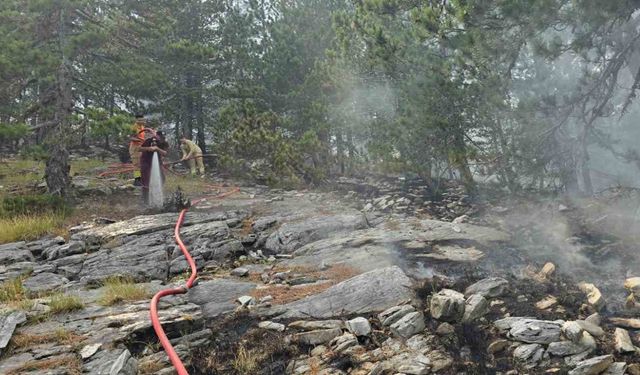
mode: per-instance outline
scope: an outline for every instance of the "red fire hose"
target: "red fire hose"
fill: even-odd
[[[195,263],[187,248],[183,242],[180,235],[180,228],[184,221],[188,208],[184,208],[180,213],[174,229],[174,235],[176,243],[180,248],[190,267],[191,271],[191,275],[183,287],[161,290],[152,298],[150,306],[150,316],[152,324],[158,338],[174,367],[179,375],[188,375],[187,370],[171,344],[163,329],[159,319],[157,306],[160,299],[165,296],[183,294],[187,293],[188,289],[192,288],[197,276],[197,268]],[[221,199],[225,197],[236,193],[240,190],[237,186],[228,191],[211,197],[211,199]],[[193,202],[194,206],[208,198],[204,197]]]

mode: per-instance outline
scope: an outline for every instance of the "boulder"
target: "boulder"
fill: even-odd
[[[392,332],[396,335],[406,339],[424,330],[425,328],[424,316],[422,312],[413,312],[406,315],[396,322],[392,324],[390,328]]]
[[[489,311],[489,302],[482,295],[478,294],[473,294],[466,300],[464,313],[462,321],[468,323],[476,320],[486,315]]]
[[[70,281],[66,278],[57,274],[47,272],[43,272],[30,277],[23,282],[23,286],[28,292],[33,293],[38,293],[50,291],[55,290],[67,284]]]
[[[26,316],[24,312],[12,312],[0,315],[0,355],[7,346],[17,326],[25,322],[26,322]]]
[[[600,374],[608,369],[613,362],[613,355],[604,355],[602,356],[596,357],[579,362],[573,370],[569,371],[569,375],[596,375]]]
[[[279,317],[283,319],[309,317],[318,319],[349,315],[363,315],[383,311],[391,307],[415,298],[411,281],[400,268],[394,266],[373,271],[362,274],[337,284],[318,294],[282,306],[283,314]]]
[[[54,260],[59,258],[66,257],[72,255],[84,253],[86,250],[86,244],[82,241],[72,241],[65,244],[49,247],[44,249],[42,253],[42,257],[47,260]]]
[[[357,336],[368,336],[371,332],[371,326],[369,322],[366,318],[361,317],[357,317],[346,322],[346,328],[353,334]]]
[[[406,353],[402,353],[395,356],[389,360],[391,363],[391,367],[396,371],[400,373],[411,375],[421,375],[428,374],[431,369],[431,364],[429,358],[424,355],[418,355]]]
[[[465,308],[465,302],[463,294],[453,290],[448,289],[444,289],[432,296],[430,304],[430,309],[432,317],[439,320],[448,321],[459,321],[463,316]]]
[[[618,353],[631,353],[636,352],[636,349],[627,330],[620,328],[616,328],[614,334],[614,340],[615,348]]]
[[[346,214],[329,215],[313,217],[303,220],[284,224],[269,236],[266,242],[265,248],[270,251],[277,254],[282,253],[291,253],[302,246],[312,242],[327,238],[337,233],[347,233],[355,230],[368,228],[368,226],[365,216],[360,213],[344,213]]]
[[[490,277],[479,281],[469,286],[465,291],[465,296],[470,296],[473,294],[479,294],[485,297],[490,298],[498,297],[504,294],[509,284],[507,280],[503,278],[497,277]]]

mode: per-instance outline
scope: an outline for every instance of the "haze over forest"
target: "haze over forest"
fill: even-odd
[[[91,144],[112,148],[124,145],[134,113],[144,113],[155,127],[168,131],[174,142],[182,133],[194,138],[206,152],[216,153],[220,169],[237,172],[259,168],[266,182],[284,185],[320,183],[336,175],[347,175],[366,170],[417,174],[428,179],[458,177],[472,193],[478,181],[489,181],[511,191],[532,190],[590,194],[617,184],[637,186],[640,168],[636,92],[640,83],[639,2],[628,0],[541,0],[519,1],[454,0],[432,1],[398,0],[135,0],[4,0],[0,5],[0,133],[4,149],[60,156],[49,160],[47,178],[50,192],[64,194],[69,179],[54,175],[68,171],[66,149]]]

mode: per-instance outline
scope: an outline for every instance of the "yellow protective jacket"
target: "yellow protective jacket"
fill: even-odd
[[[181,145],[181,149],[183,153],[183,158],[198,156],[202,156],[202,151],[198,145],[192,141],[191,140],[187,140]]]

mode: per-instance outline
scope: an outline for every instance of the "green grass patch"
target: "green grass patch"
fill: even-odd
[[[47,234],[52,233],[62,225],[64,220],[64,215],[53,213],[46,213],[37,215],[25,215],[9,218],[0,218],[0,228],[3,228],[0,232],[0,244],[21,241],[26,241],[35,240]]]
[[[22,284],[23,280],[22,278],[14,278],[16,279],[6,280],[0,284],[0,304],[7,305],[15,306],[19,306],[19,304],[26,303],[29,299],[27,293]]]
[[[105,306],[113,305],[120,302],[135,301],[146,299],[151,297],[151,293],[143,286],[136,283],[130,278],[113,277],[108,279],[104,282],[103,289],[103,293],[99,301],[99,303]]]
[[[84,304],[78,296],[71,295],[60,293],[51,296],[49,307],[51,308],[50,312],[51,314],[66,313],[82,309],[84,308]]]

